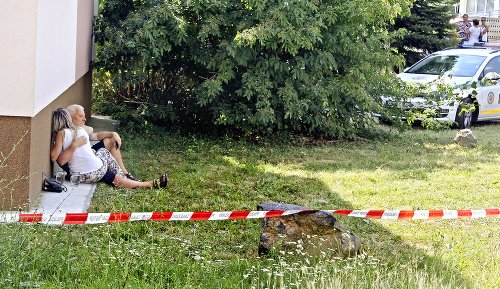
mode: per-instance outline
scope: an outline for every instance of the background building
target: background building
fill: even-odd
[[[67,106],[73,103],[79,103],[90,113],[92,77],[89,65],[93,55],[92,27],[93,16],[97,14],[98,0],[1,0],[0,5],[0,64],[0,147],[0,173],[0,209],[17,209],[36,199],[41,192],[42,172],[51,173],[50,151],[51,135],[51,114],[54,109]],[[19,145],[9,154],[19,141]]]
[[[460,0],[459,11],[460,15],[467,14],[471,17],[479,16],[478,17],[484,16],[495,18],[499,18],[500,0]]]

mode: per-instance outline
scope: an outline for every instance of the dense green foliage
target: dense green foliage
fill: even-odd
[[[391,28],[393,30],[405,29],[406,31],[403,37],[394,39],[392,46],[398,49],[398,52],[404,55],[407,66],[411,66],[426,55],[443,49],[449,47],[455,46],[459,42],[458,38],[454,38],[456,35],[455,28],[458,26],[449,21],[457,15],[452,10],[452,5],[457,4],[457,0],[439,0],[435,1],[421,0],[416,0],[411,8],[411,14],[403,17],[397,18],[394,24]]]
[[[161,126],[203,129],[207,131],[233,131],[246,136],[270,135],[283,132],[340,138],[352,138],[370,126],[366,116],[378,108],[381,101],[380,96],[396,86],[383,84],[393,79],[392,68],[402,63],[402,58],[394,55],[390,48],[390,40],[399,37],[397,32],[389,33],[385,26],[395,18],[408,12],[410,0],[339,1],[335,0],[269,0],[176,1],[170,0],[107,0],[101,2],[101,13],[96,22],[96,38],[99,44],[97,59],[95,63],[98,92],[95,102],[102,112],[118,117],[150,122]]]

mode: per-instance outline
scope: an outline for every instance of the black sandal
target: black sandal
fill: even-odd
[[[153,180],[153,187],[156,188],[163,188],[167,186],[168,184],[168,176],[167,174],[163,174],[158,180],[156,179]]]
[[[129,173],[128,173],[124,175],[126,178],[134,181],[141,181]]]

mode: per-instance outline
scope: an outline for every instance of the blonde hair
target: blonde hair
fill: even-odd
[[[66,128],[70,129],[75,137],[77,133],[77,128],[78,127],[73,124],[71,116],[68,110],[61,108],[54,110],[52,114],[52,133],[55,135],[58,131]]]

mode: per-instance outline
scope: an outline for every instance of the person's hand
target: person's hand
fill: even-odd
[[[81,137],[75,137],[72,144],[76,146],[77,148],[84,145],[88,142],[88,137],[84,136],[79,136]]]

